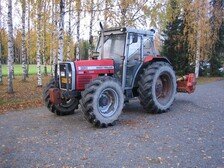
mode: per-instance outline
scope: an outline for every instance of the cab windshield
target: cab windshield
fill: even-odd
[[[102,55],[103,59],[108,59],[106,58],[114,59],[115,62],[120,62],[123,60],[120,58],[124,56],[125,41],[126,39],[126,34],[112,34],[110,35],[105,35],[104,38],[104,51]],[[97,51],[97,52],[101,53],[102,51],[102,41],[101,43],[102,38],[100,38],[100,40],[98,44]]]

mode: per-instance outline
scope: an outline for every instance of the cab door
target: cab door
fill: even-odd
[[[138,34],[134,33],[130,33],[129,36],[129,43],[128,56],[127,65],[126,78],[125,87],[128,88],[132,88],[134,80],[134,77],[140,66],[142,61],[141,59],[142,51],[142,36]]]

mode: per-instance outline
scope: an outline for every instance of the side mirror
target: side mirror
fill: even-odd
[[[138,35],[137,34],[133,34],[132,43],[137,43],[138,41]]]

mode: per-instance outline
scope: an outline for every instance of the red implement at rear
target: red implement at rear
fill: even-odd
[[[189,74],[177,79],[177,91],[180,92],[189,93],[189,94],[194,92],[196,87],[196,78],[194,73],[190,73],[192,74]]]

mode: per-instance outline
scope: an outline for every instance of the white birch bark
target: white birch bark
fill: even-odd
[[[108,14],[109,10],[108,12],[109,3],[108,0],[105,0],[105,6],[103,14],[104,18],[104,28],[107,28],[108,26],[107,22],[108,20]]]
[[[94,8],[94,0],[91,0],[90,4],[91,2],[90,13],[90,26],[89,37],[93,36],[92,35],[93,24],[94,16],[94,10],[93,12]]]
[[[13,93],[13,67],[12,69],[13,65],[14,50],[13,37],[13,32],[12,15],[12,0],[8,0],[8,18],[7,22],[8,26],[8,85],[7,92],[9,93]]]
[[[52,2],[51,5],[52,5],[51,10],[51,18],[52,16],[51,21],[52,29],[51,33],[51,37],[50,50],[50,60],[51,70],[50,71],[53,77],[53,67],[54,69],[53,64],[53,57],[54,59],[53,54],[53,52],[54,48],[53,50],[54,44],[54,26],[53,28],[54,24],[54,8],[55,4],[54,0],[50,1]]]
[[[25,81],[26,79],[26,39],[25,28],[25,24],[26,8],[26,0],[22,0],[22,71],[23,69],[22,77],[22,81]]]
[[[38,87],[42,87],[42,82],[41,67],[41,25],[40,27],[41,21],[41,1],[38,1],[37,16],[37,52],[36,56],[37,66],[37,85]]]
[[[2,65],[1,61],[2,57],[2,36],[1,32],[2,22],[2,11],[1,0],[0,1],[0,85],[4,84],[3,83],[2,70]]]
[[[92,52],[93,48],[92,39],[93,41],[92,36],[93,23],[94,17],[94,10],[93,12],[94,8],[94,0],[91,0],[90,3],[91,3],[90,6],[91,4],[90,9],[90,25],[89,36],[91,43],[89,45],[89,56],[91,59],[92,56]]]
[[[69,9],[67,10],[69,10],[69,14],[68,27],[68,31],[67,35],[68,37],[67,44],[67,48],[66,59],[67,61],[71,60],[71,55],[70,57],[71,53],[71,20],[72,14],[71,10],[72,0],[69,0],[68,5],[69,5]]]
[[[2,57],[2,45],[0,41],[0,85],[4,84],[3,83],[3,79],[2,70],[2,65],[1,61]]]
[[[47,71],[46,56],[46,3],[44,3],[44,7],[43,16],[44,14],[43,23],[43,27],[42,40],[43,44],[42,49],[42,54],[44,69],[44,75],[47,75]]]
[[[80,57],[80,21],[81,7],[81,2],[82,1],[78,0],[76,2],[77,17],[77,33],[76,37],[77,41],[76,46],[76,59],[78,59],[79,61]]]
[[[31,42],[30,37],[30,1],[28,1],[28,6],[27,4],[28,8],[28,16],[27,21],[28,19],[27,26],[27,45],[26,60],[26,77],[29,77],[29,63],[30,49],[30,40]]]
[[[196,53],[195,64],[195,75],[197,79],[199,76],[200,62],[200,29],[197,33],[196,49]]]
[[[64,14],[65,13],[64,9],[65,11],[64,6],[65,8],[64,4],[65,6],[64,0],[60,0],[60,15],[59,30],[59,40],[58,55],[58,64],[63,61],[63,57],[64,45]]]
[[[197,30],[196,34],[197,32],[196,37],[196,48],[195,63],[195,75],[197,79],[199,77],[200,63],[200,53],[201,45],[200,47],[201,43],[200,45],[201,35],[200,20],[201,15],[200,8],[197,12]]]
[[[58,9],[58,5],[55,0],[53,0],[54,2],[54,12],[53,17],[54,15],[53,20],[54,24],[53,37],[54,41],[53,42],[53,52],[52,50],[53,60],[52,74],[54,77],[55,73],[55,66],[57,62],[57,56],[58,58],[56,45],[57,41],[55,37],[59,36],[58,35],[57,24],[58,26],[58,17],[57,13]]]

